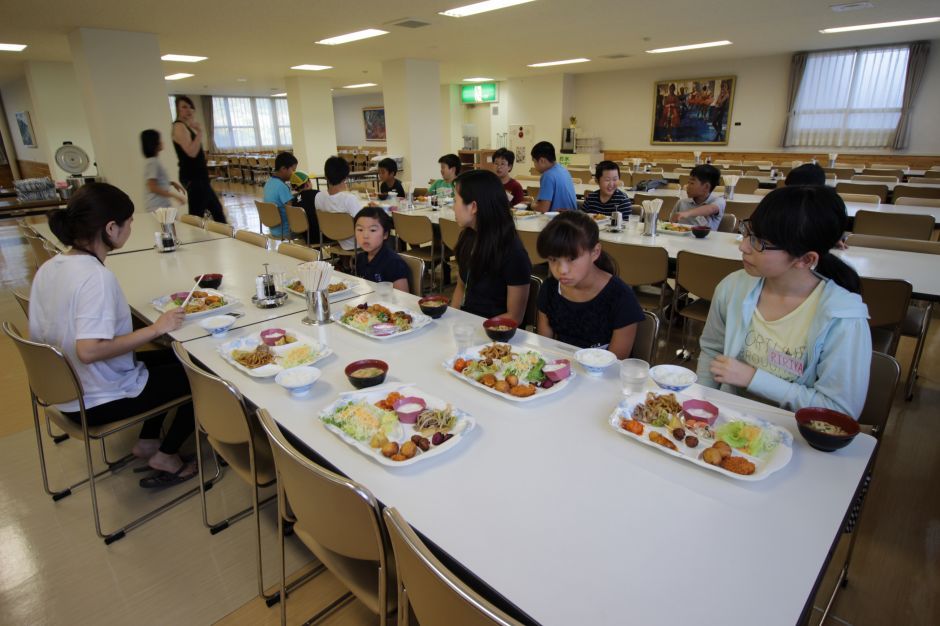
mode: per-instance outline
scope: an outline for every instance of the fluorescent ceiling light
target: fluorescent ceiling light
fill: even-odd
[[[441,12],[439,14],[452,17],[464,17],[505,8],[530,2],[534,0],[486,0],[484,1],[475,3]]]
[[[726,40],[717,41],[664,48],[655,49],[645,51],[648,53],[662,53],[675,52],[696,49],[715,47],[729,45],[733,42]]]
[[[191,77],[193,76],[193,74],[185,73],[177,73],[165,76],[165,80],[178,80]]]
[[[362,83],[360,84],[353,84],[344,86],[343,88],[350,89],[378,86],[377,85],[376,83]]]
[[[287,95],[287,93],[286,92],[282,93],[272,94],[272,97],[286,97]]]
[[[528,64],[528,67],[544,67],[561,65],[578,63],[589,62],[591,59],[583,58],[577,58],[575,59],[563,60],[557,61]]]
[[[465,82],[475,83],[486,82],[493,82],[496,80],[492,78],[480,77],[474,77],[470,78],[461,79]]]
[[[26,45],[18,44],[14,44],[0,43],[0,51],[11,51],[18,52],[23,50],[28,46]]]
[[[907,26],[931,23],[940,22],[940,17],[931,17],[916,19],[899,21],[867,24],[852,26],[829,28],[821,30],[818,32],[828,34],[873,29]]]
[[[201,56],[182,55],[174,54],[168,54],[161,56],[161,60],[165,61],[194,63],[206,60],[209,57]]]
[[[328,66],[311,64],[303,64],[301,65],[293,66],[289,69],[297,70],[318,71],[332,69],[332,66]]]
[[[314,43],[325,45],[337,45],[351,42],[382,35],[389,33],[387,31],[376,29],[366,29],[364,30],[358,31],[317,41]]]

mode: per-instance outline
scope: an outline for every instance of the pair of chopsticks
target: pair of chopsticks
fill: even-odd
[[[200,275],[196,281],[196,282],[181,305],[179,307],[184,309],[190,300],[194,292],[204,277],[206,273]]]

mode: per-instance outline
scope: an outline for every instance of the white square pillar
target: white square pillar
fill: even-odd
[[[298,169],[312,175],[322,175],[324,163],[328,157],[336,154],[337,148],[333,104],[329,78],[289,77],[287,81],[288,106],[290,117],[293,153],[299,161]]]
[[[387,149],[389,154],[403,156],[405,172],[402,179],[412,181],[415,187],[425,186],[429,179],[441,177],[438,162],[443,144],[440,77],[438,62],[410,59],[401,59],[383,62],[382,77],[387,133]]]

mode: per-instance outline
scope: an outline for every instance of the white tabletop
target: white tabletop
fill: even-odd
[[[116,275],[132,311],[149,322],[155,321],[161,314],[151,303],[154,299],[180,291],[188,292],[192,288],[196,276],[204,272],[224,274],[219,291],[240,301],[233,310],[244,315],[237,320],[234,329],[306,310],[305,298],[289,293],[287,302],[280,307],[269,309],[256,308],[251,302],[251,297],[256,293],[255,278],[264,272],[263,263],[269,263],[269,271],[274,272],[279,269],[289,274],[300,261],[232,238],[225,238],[193,245],[186,245],[173,252],[159,253],[154,250],[112,256],[107,259],[107,266]],[[188,320],[179,330],[170,333],[174,339],[185,341],[209,335],[199,324],[201,317]],[[338,273],[339,278],[351,278],[357,283],[355,296],[372,292],[372,283]]]
[[[131,234],[124,246],[109,253],[109,255],[117,255],[154,249],[155,244],[154,233],[160,231],[160,227],[156,220],[150,213],[135,213],[131,229]],[[177,221],[175,225],[178,239],[183,245],[227,238],[226,235],[209,231]],[[32,225],[34,229],[44,238],[50,242],[59,250],[63,250],[67,247],[53,234],[47,222]]]
[[[481,319],[450,308],[443,318],[408,336],[379,343],[332,324],[323,328],[324,338],[336,353],[318,364],[324,375],[307,398],[295,399],[271,381],[247,378],[220,359],[214,337],[185,343],[194,356],[224,378],[231,380],[252,402],[269,410],[276,420],[348,476],[366,485],[384,505],[394,506],[428,539],[541,624],[692,624],[725,593],[734,598],[734,609],[721,612],[726,624],[792,624],[799,618],[822,568],[874,448],[874,439],[861,434],[848,448],[829,454],[812,450],[800,436],[789,413],[698,386],[690,391],[726,406],[751,407],[751,412],[776,422],[794,434],[793,458],[788,466],[761,482],[746,483],[716,475],[625,439],[607,426],[606,419],[622,396],[615,368],[596,380],[580,372],[567,389],[549,399],[519,406],[469,387],[442,369],[441,362],[453,353],[452,325],[460,320],[479,324]],[[390,364],[389,382],[411,382],[471,413],[479,425],[454,451],[409,467],[387,469],[357,452],[325,429],[315,415],[342,392],[352,390],[342,371],[351,360],[378,357]],[[511,343],[530,344],[556,352],[570,347],[520,331]],[[299,314],[277,321],[280,327],[297,327]],[[415,297],[396,292],[397,303],[414,306]],[[235,336],[258,330],[254,327],[229,334]]]

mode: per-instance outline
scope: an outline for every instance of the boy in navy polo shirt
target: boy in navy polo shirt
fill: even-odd
[[[365,207],[357,213],[354,219],[355,235],[360,252],[356,257],[356,276],[375,282],[392,282],[395,289],[409,293],[409,270],[407,265],[397,252],[385,243],[393,226],[392,218],[380,207]]]

